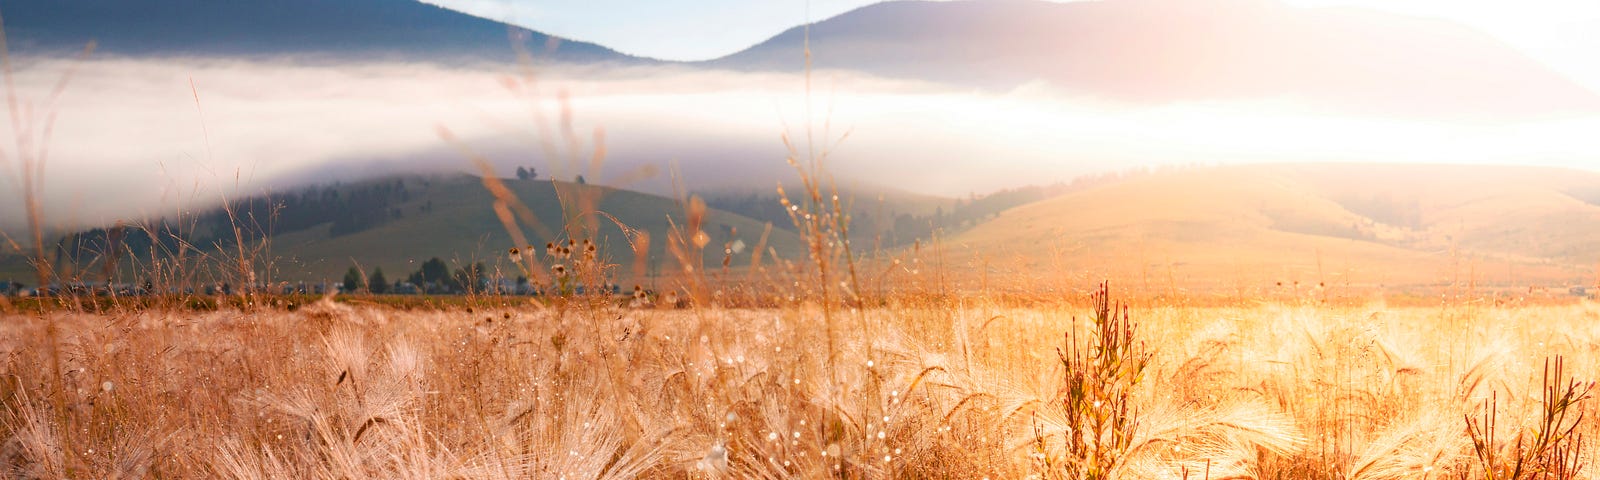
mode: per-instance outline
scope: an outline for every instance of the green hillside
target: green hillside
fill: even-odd
[[[439,257],[454,269],[479,262],[514,279],[520,271],[507,255],[513,241],[493,209],[494,198],[479,177],[464,175],[443,176],[405,176],[309,188],[272,196],[270,204],[259,198],[237,203],[236,211],[249,232],[264,232],[270,243],[260,268],[274,281],[337,282],[350,267],[358,265],[365,273],[381,267],[390,281],[401,280],[430,258]],[[592,218],[598,226],[594,238],[601,257],[619,266],[618,281],[629,281],[635,256],[619,223],[650,236],[647,274],[675,271],[679,262],[665,251],[670,228],[669,219],[681,226],[686,217],[683,205],[675,199],[608,187],[541,180],[501,180],[541,223],[537,227],[519,221],[521,230],[542,255],[545,242],[567,240],[563,227],[578,208],[563,209],[559,197],[568,199],[568,205],[579,205],[578,196],[599,197],[598,215],[583,215],[573,222],[576,241],[589,237],[581,219]],[[765,223],[711,208],[701,228],[711,239],[703,251],[705,268],[720,269],[725,245],[743,244],[732,260],[735,267],[747,265],[765,229]],[[226,213],[219,208],[194,220],[174,222],[184,239],[209,254],[235,251]],[[64,237],[61,258],[69,262],[76,256],[77,267],[64,270],[86,272],[81,278],[99,281],[103,276],[99,252],[104,251],[105,230]],[[800,252],[798,238],[790,231],[774,228],[767,245],[788,259]],[[33,274],[17,256],[0,261],[0,279],[13,278],[32,284]],[[141,256],[149,247],[124,238],[125,249]],[[132,262],[124,259],[124,272]]]

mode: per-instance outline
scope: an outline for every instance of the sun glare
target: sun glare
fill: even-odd
[[[1285,0],[1288,4],[1305,7],[1330,7],[1345,6],[1360,7],[1395,13],[1453,21],[1484,30],[1513,43],[1548,41],[1553,40],[1552,35],[1563,27],[1575,26],[1600,20],[1600,2],[1584,0],[1539,0],[1517,1],[1467,0],[1463,1],[1441,0]]]

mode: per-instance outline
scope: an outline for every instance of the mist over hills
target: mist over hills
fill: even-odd
[[[936,235],[953,250],[1022,266],[1148,280],[1160,270],[1216,289],[1229,282],[1263,285],[1273,278],[1239,278],[1239,272],[1270,272],[1273,277],[1390,285],[1431,284],[1481,265],[1499,281],[1570,282],[1600,260],[1600,237],[1580,226],[1600,224],[1600,182],[1593,173],[1539,168],[1305,163],[1189,170],[1062,189],[1042,186],[1072,176],[1162,163],[1306,162],[1305,158],[1220,146],[1208,151],[1151,134],[1153,122],[1174,130],[1212,126],[1217,111],[1246,126],[1270,125],[1281,111],[1163,110],[1160,106],[1301,102],[1386,119],[1505,118],[1507,131],[1481,130],[1537,146],[1584,128],[1581,123],[1533,136],[1516,121],[1600,112],[1597,96],[1487,35],[1453,24],[1357,9],[1297,8],[1256,0],[1119,0],[1061,3],[1030,0],[900,1],[872,5],[814,24],[809,33],[815,66],[831,77],[844,71],[864,92],[842,101],[864,125],[835,164],[862,241],[888,252]],[[481,185],[457,178],[428,184],[406,174],[464,169],[461,151],[433,135],[437,126],[459,127],[463,141],[507,173],[510,165],[537,165],[546,178],[575,179],[539,146],[568,138],[530,138],[525,106],[526,97],[482,95],[505,84],[506,70],[459,68],[454,63],[507,66],[514,62],[509,31],[521,31],[528,49],[567,68],[574,104],[549,108],[549,117],[580,121],[555,127],[585,146],[563,154],[588,160],[590,132],[607,122],[607,169],[625,173],[642,164],[687,166],[688,188],[710,197],[716,222],[748,243],[770,222],[778,245],[794,243],[771,185],[795,177],[783,160],[777,92],[799,89],[804,31],[797,27],[734,55],[706,62],[662,62],[631,57],[596,44],[563,40],[552,50],[547,35],[410,0],[287,1],[193,0],[0,0],[11,50],[27,57],[71,54],[92,38],[113,59],[98,65],[83,104],[115,105],[114,115],[73,114],[102,122],[61,129],[59,154],[89,164],[112,156],[155,163],[211,151],[212,138],[236,165],[200,165],[216,179],[260,163],[275,184],[237,190],[285,192],[307,184],[343,180],[357,186],[396,174],[416,198],[385,200],[378,223],[347,232],[329,219],[278,233],[284,267],[318,278],[341,273],[353,259],[402,271],[419,257],[498,258],[507,242]],[[617,189],[604,207],[625,224],[661,230],[674,199]],[[1314,146],[1359,127],[1389,139],[1388,123],[1375,126],[1317,119],[1292,126]],[[135,175],[83,170],[95,203]],[[547,182],[517,185],[525,199],[559,218],[557,201]],[[1363,153],[1282,142],[1273,149],[1340,161]],[[222,57],[208,66],[142,61],[145,57]],[[1403,130],[1453,142],[1470,140],[1442,128]],[[1204,146],[1219,130],[1175,134]],[[1240,141],[1273,143],[1275,133],[1251,131]],[[114,141],[69,134],[128,130]],[[52,86],[55,78],[34,71],[30,84]],[[210,121],[209,129],[150,138]],[[21,219],[8,213],[0,229]]]

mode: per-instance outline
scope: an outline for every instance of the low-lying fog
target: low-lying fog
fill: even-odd
[[[1332,161],[1484,163],[1533,163],[1592,168],[1600,154],[1600,115],[1505,123],[1482,119],[1378,118],[1286,98],[1228,102],[1138,105],[1101,102],[1035,83],[1008,91],[978,91],[835,72],[816,72],[812,78],[808,137],[806,82],[802,75],[695,71],[689,68],[535,67],[531,83],[518,66],[463,68],[408,64],[321,64],[179,59],[100,59],[79,62],[54,105],[50,94],[75,63],[63,60],[14,60],[21,129],[8,117],[8,131],[34,137],[33,149],[49,151],[43,181],[47,226],[75,227],[211,206],[220,195],[244,196],[311,183],[415,171],[474,171],[472,164],[439,134],[442,127],[495,163],[506,177],[519,165],[534,166],[541,177],[572,178],[592,154],[594,130],[604,128],[605,174],[587,180],[605,184],[643,165],[676,166],[688,188],[767,187],[793,176],[780,135],[787,132],[804,153],[809,138],[832,147],[829,168],[839,176],[912,191],[949,195],[1068,180],[1078,175],[1160,164]],[[0,194],[0,229],[16,235],[24,226],[17,142],[6,138]],[[583,144],[575,152],[563,130],[562,92],[570,97],[571,136]],[[630,187],[666,192],[671,184],[664,174]],[[39,140],[53,117],[47,141]]]

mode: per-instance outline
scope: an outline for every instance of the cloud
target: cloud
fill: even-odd
[[[1587,134],[1600,128],[1600,119],[1581,117],[1510,123],[1448,123],[1355,116],[1279,100],[1134,106],[1083,99],[1041,83],[1003,92],[978,91],[835,72],[814,74],[808,119],[804,77],[649,67],[616,68],[541,66],[530,84],[514,65],[461,68],[399,63],[318,64],[202,59],[104,59],[88,60],[71,79],[59,105],[45,181],[47,223],[65,229],[210,207],[222,196],[238,197],[305,184],[413,171],[472,171],[462,154],[436,134],[441,125],[508,173],[517,165],[533,165],[546,177],[584,173],[595,129],[605,129],[606,173],[590,181],[620,178],[642,165],[676,166],[689,188],[768,187],[792,176],[782,138],[786,132],[804,160],[814,152],[806,145],[826,145],[828,169],[843,177],[917,191],[954,195],[1064,180],[1083,174],[1156,164],[1286,161],[1378,161],[1592,165],[1600,149]],[[71,63],[52,59],[19,62],[16,83],[23,98],[45,98]],[[0,181],[0,229],[17,233],[24,222],[15,178]],[[664,175],[633,187],[665,193],[670,183]],[[15,177],[15,164],[7,164],[4,176]]]

